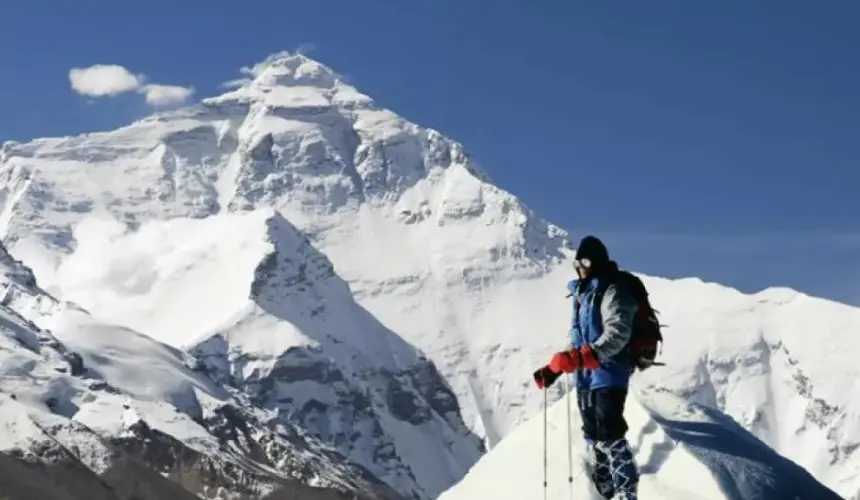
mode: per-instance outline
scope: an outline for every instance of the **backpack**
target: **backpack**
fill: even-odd
[[[629,293],[633,294],[638,304],[637,312],[634,317],[631,339],[628,350],[630,362],[641,371],[653,366],[663,364],[655,361],[658,351],[658,343],[662,347],[663,339],[660,322],[657,317],[657,311],[651,306],[647,289],[641,279],[626,270],[618,270],[614,280],[605,280],[596,292],[595,307],[599,307],[599,303],[606,289],[610,284],[617,283]]]

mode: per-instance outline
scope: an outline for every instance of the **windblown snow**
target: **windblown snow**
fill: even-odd
[[[39,315],[58,301],[72,301],[108,327],[91,328],[69,316],[55,334],[89,360],[88,367],[141,401],[162,401],[193,419],[227,391],[278,421],[301,427],[406,496],[430,499],[460,479],[486,448],[492,448],[540,409],[540,395],[532,389],[530,373],[566,344],[570,317],[565,285],[572,276],[572,235],[542,219],[510,193],[496,187],[460,144],[382,108],[327,67],[302,55],[276,54],[255,66],[243,86],[189,107],[152,116],[113,131],[3,145],[0,149],[0,234],[10,253],[31,267],[41,286],[58,299],[31,300],[9,288],[6,299]],[[860,310],[781,289],[746,295],[714,283],[644,277],[667,329],[663,355],[668,365],[637,377],[639,381],[723,410],[771,447],[847,498],[860,499],[860,380],[850,335],[860,328]],[[172,371],[186,355],[191,373]],[[151,361],[152,380],[139,380]],[[128,337],[109,347],[99,342]]]
[[[669,392],[650,390],[632,392],[625,413],[630,429],[628,436],[641,472],[639,494],[641,498],[668,500],[839,500],[839,496],[816,481],[807,471],[779,455],[723,414],[714,409],[687,402]],[[477,498],[510,499],[540,498],[544,491],[544,480],[546,476],[548,498],[574,498],[586,500],[603,500],[588,480],[585,464],[587,459],[573,397],[573,418],[568,429],[566,400],[558,401],[547,410],[547,469],[544,477],[543,416],[536,415],[519,426],[477,464],[459,484],[442,494],[438,500],[469,500]],[[568,442],[573,449],[572,461],[568,453]]]
[[[142,225],[137,231],[130,232],[123,224],[107,217],[85,218],[75,231],[76,250],[57,270],[57,285],[65,295],[93,311],[98,311],[101,318],[143,332],[160,341],[176,346],[184,346],[205,333],[216,329],[239,313],[248,296],[255,269],[269,249],[265,237],[265,215],[252,216],[230,215],[209,219],[174,219]]]

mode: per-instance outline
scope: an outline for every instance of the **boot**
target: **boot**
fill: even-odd
[[[615,492],[612,478],[609,458],[604,451],[593,443],[589,443],[588,448],[588,460],[586,464],[586,470],[598,493],[607,500],[612,500]]]
[[[614,441],[602,442],[597,443],[596,448],[601,450],[608,456],[611,478],[614,491],[616,495],[613,500],[637,500],[638,483],[639,477],[638,469],[628,443],[626,439],[622,438]]]

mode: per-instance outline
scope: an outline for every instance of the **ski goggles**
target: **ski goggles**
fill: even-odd
[[[583,258],[581,259],[576,259],[573,261],[573,265],[575,269],[579,270],[580,269],[589,269],[591,266],[591,261],[587,258]]]

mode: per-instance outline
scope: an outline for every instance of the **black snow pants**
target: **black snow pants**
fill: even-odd
[[[607,388],[592,390],[577,390],[578,407],[581,415],[583,433],[589,448],[590,475],[599,493],[607,499],[620,498],[627,500],[637,500],[639,472],[626,438],[628,426],[623,414],[627,395],[627,388]]]
[[[624,388],[607,387],[594,390],[579,390],[577,395],[579,409],[583,425],[583,432],[586,438],[595,441],[610,441],[623,438],[629,429],[623,414],[628,390]]]

